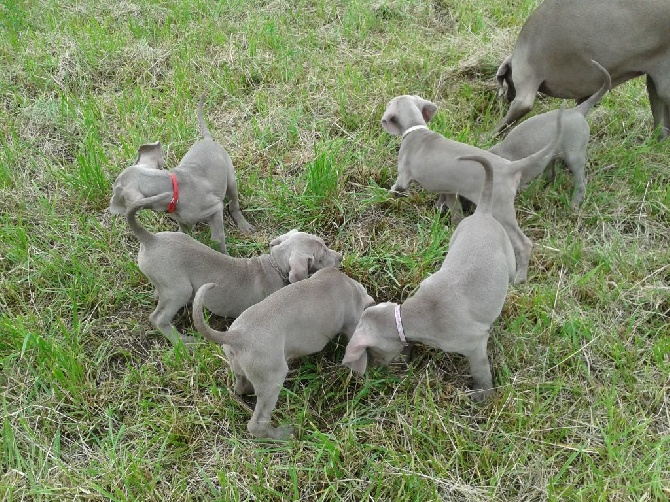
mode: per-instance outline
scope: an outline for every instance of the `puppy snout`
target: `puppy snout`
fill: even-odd
[[[332,257],[333,261],[335,266],[338,267],[341,263],[343,259],[343,255],[341,253],[335,252],[333,250]]]

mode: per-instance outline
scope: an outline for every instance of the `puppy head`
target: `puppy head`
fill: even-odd
[[[389,133],[400,137],[406,129],[412,126],[425,124],[433,118],[437,110],[437,105],[418,96],[412,95],[404,95],[393,98],[389,103],[382,117],[382,127]]]
[[[367,368],[369,355],[371,364],[384,366],[390,363],[402,349],[403,345],[398,336],[394,318],[395,303],[386,302],[368,308],[364,311],[351,339],[347,345],[342,364],[360,374],[364,374]]]
[[[109,210],[112,214],[125,214],[128,206],[144,197],[137,185],[137,178],[136,174],[138,170],[135,166],[140,166],[144,168],[161,169],[164,167],[164,157],[162,147],[159,142],[141,145],[138,149],[138,154],[134,165],[127,168],[119,174],[114,183],[113,188],[113,194],[110,201]]]
[[[307,278],[309,274],[327,267],[339,267],[342,260],[341,254],[328,248],[322,239],[314,235],[294,229],[270,242],[271,249],[270,254],[281,269],[288,273],[289,282],[293,283]]]
[[[161,144],[158,141],[154,143],[144,144],[138,148],[138,155],[134,165],[144,165],[142,166],[158,169],[162,169],[164,166],[164,156]]]
[[[144,196],[137,186],[135,174],[133,172],[136,166],[130,166],[120,173],[116,179],[113,186],[113,192],[109,207],[109,211],[113,214],[125,214],[128,207],[133,203],[144,198]]]

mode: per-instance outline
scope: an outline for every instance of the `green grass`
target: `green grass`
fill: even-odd
[[[232,374],[219,347],[204,343],[193,352],[171,346],[147,321],[155,303],[150,286],[135,264],[138,245],[123,219],[106,213],[113,180],[134,158],[139,144],[160,139],[172,168],[198,136],[195,110],[201,92],[207,91],[205,113],[212,135],[228,149],[236,168],[243,210],[258,231],[245,237],[226,219],[229,252],[236,257],[262,254],[273,237],[293,227],[316,233],[346,257],[342,267],[378,300],[404,301],[443,260],[453,228],[433,207],[435,197],[414,186],[405,198],[393,199],[385,192],[395,179],[398,141],[381,130],[380,119],[387,102],[397,94],[419,94],[440,106],[431,128],[449,137],[480,146],[507,108],[495,98],[494,74],[536,1],[415,0],[262,2],[255,0],[103,3],[11,0],[0,3],[0,421],[0,498],[4,500],[522,500],[666,500],[670,495],[670,223],[670,143],[651,140],[651,118],[642,78],[614,89],[591,114],[587,194],[579,214],[568,210],[573,181],[562,171],[547,189],[537,182],[517,198],[519,224],[534,242],[529,283],[511,288],[501,317],[492,330],[489,351],[498,392],[492,400],[478,407],[467,397],[468,367],[461,356],[419,347],[411,364],[374,369],[361,379],[341,365],[345,340],[330,344],[324,352],[293,362],[273,418],[296,427],[297,439],[283,444],[253,440],[245,430],[253,402],[234,396]],[[154,229],[177,229],[165,216],[142,215]],[[174,319],[180,330],[193,332],[187,310]],[[537,101],[535,112],[556,108],[560,101],[544,98]],[[192,235],[211,245],[208,228],[198,225]]]

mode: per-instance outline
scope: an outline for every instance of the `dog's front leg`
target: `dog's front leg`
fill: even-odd
[[[219,249],[223,254],[227,254],[227,249],[225,239],[224,223],[223,219],[222,208],[220,210],[216,210],[208,219],[208,224],[210,228],[210,233],[212,240],[216,241],[219,245]]]
[[[403,194],[408,188],[412,180],[407,170],[399,169],[399,173],[398,177],[393,185],[389,191],[394,196],[399,196]]]

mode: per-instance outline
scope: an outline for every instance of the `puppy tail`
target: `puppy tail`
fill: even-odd
[[[475,213],[480,213],[491,214],[492,212],[493,173],[493,168],[487,157],[476,155],[471,155],[469,156],[462,156],[457,159],[462,160],[468,160],[478,162],[484,167],[485,173],[485,179],[479,201],[476,207]]]
[[[533,166],[539,166],[543,169],[547,166],[554,156],[557,148],[561,140],[563,132],[563,126],[564,104],[562,104],[557,115],[557,127],[556,132],[551,142],[537,152],[526,157],[510,163],[509,168],[512,174],[518,174],[520,180],[521,172]]]
[[[164,206],[172,196],[172,192],[167,192],[143,199],[142,199],[133,203],[127,208],[126,217],[130,228],[140,242],[141,243],[146,245],[152,242],[154,238],[154,235],[141,225],[137,220],[136,213],[141,209],[150,207],[157,203],[160,203]]]
[[[203,307],[205,296],[209,290],[217,286],[215,283],[208,283],[201,286],[196,293],[193,303],[193,319],[194,325],[199,333],[211,341],[220,345],[227,344],[228,333],[215,330],[208,325],[204,317]]]
[[[611,88],[611,77],[608,71],[595,60],[590,61],[601,71],[603,78],[603,84],[598,91],[576,107],[575,107],[584,117],[594,107]]]
[[[206,93],[203,92],[201,96],[197,112],[198,120],[201,133],[204,139],[213,139],[206,125],[203,113],[203,108],[205,100]]]

